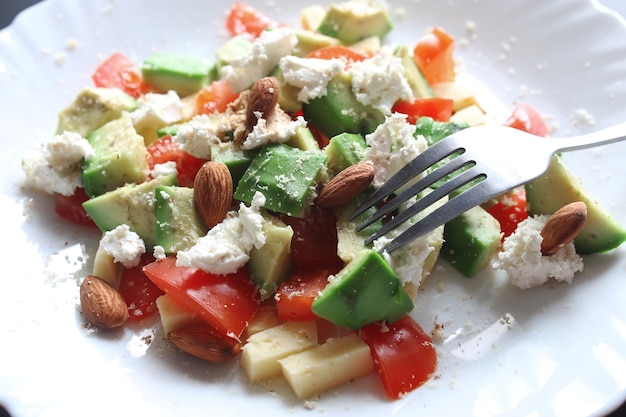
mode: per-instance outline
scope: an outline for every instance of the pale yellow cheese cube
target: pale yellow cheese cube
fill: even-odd
[[[273,306],[265,305],[261,305],[253,317],[244,331],[244,339],[249,339],[253,335],[260,332],[273,327],[280,325],[280,323],[277,317],[275,309]]]
[[[157,298],[155,302],[159,313],[163,329],[165,335],[168,335],[172,331],[183,328],[196,327],[208,327],[208,324],[198,316],[176,302],[168,295],[164,294]]]
[[[295,393],[301,399],[306,399],[371,373],[375,369],[368,345],[358,336],[354,333],[337,339],[330,339],[316,348],[292,355],[278,361],[281,367],[284,376]]]
[[[471,105],[471,106],[464,108],[453,114],[449,121],[460,123],[466,122],[471,126],[477,126],[486,124],[487,120],[483,111],[479,107],[475,105]]]
[[[301,12],[300,15],[300,23],[303,29],[312,31],[316,31],[320,25],[326,14],[326,10],[323,6],[319,5],[313,5],[305,7]]]
[[[308,322],[287,322],[275,327],[264,330],[249,337],[247,342],[242,349],[242,367],[249,380],[254,382],[280,376],[281,370],[278,360],[298,352],[317,346],[317,327],[314,321]]]
[[[431,85],[431,89],[436,97],[449,99],[453,100],[453,111],[458,111],[469,106],[477,104],[473,91],[467,86],[460,82],[452,81],[448,82],[441,82]]]
[[[113,256],[107,252],[99,245],[94,258],[92,274],[105,281],[114,287],[118,289],[121,270],[120,264],[116,263]]]

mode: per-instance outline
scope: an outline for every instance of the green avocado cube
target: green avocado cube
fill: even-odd
[[[238,184],[234,194],[234,198],[251,205],[254,195],[259,191],[266,197],[265,208],[269,210],[295,217],[302,217],[308,207],[313,189],[327,158],[322,151],[305,151],[282,144],[272,144],[262,148],[259,153],[253,160]]]
[[[166,92],[170,90],[176,91],[182,97],[190,95],[200,90],[216,78],[216,67],[214,62],[205,58],[175,53],[169,53],[159,52],[152,55],[143,62],[141,70],[144,81],[154,87],[161,92]]]
[[[335,175],[339,172],[348,167],[364,160],[366,156],[367,148],[366,142],[363,136],[359,134],[344,132],[332,137],[324,150],[328,156],[327,165],[330,174]]]
[[[255,150],[244,150],[233,142],[222,142],[222,143],[211,145],[210,155],[211,153],[211,160],[215,162],[221,162],[227,166],[231,175],[234,184],[237,184],[252,161],[258,152]]]
[[[331,279],[329,283],[313,301],[312,310],[316,315],[340,326],[354,329],[358,329],[368,324],[379,321],[386,321],[392,323],[413,309],[413,303],[410,297],[403,288],[402,283],[386,261],[374,250],[369,249],[361,252]]]
[[[377,36],[382,39],[392,30],[393,24],[387,9],[382,3],[378,4],[372,3],[365,5],[354,2],[347,1],[345,2],[331,4],[327,10],[323,20],[317,30],[322,34],[336,38],[348,44],[354,43],[371,36]]]

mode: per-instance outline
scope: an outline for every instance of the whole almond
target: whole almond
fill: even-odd
[[[248,132],[252,130],[257,123],[259,118],[268,119],[274,110],[279,98],[279,85],[278,80],[274,77],[265,77],[256,81],[254,85],[251,87],[246,110],[246,127]]]
[[[197,209],[200,215],[207,227],[211,228],[222,221],[226,216],[232,202],[233,186],[232,178],[229,170],[227,166],[221,162],[207,161],[200,169],[196,175],[194,182],[194,201]]]
[[[185,352],[204,360],[215,363],[223,363],[233,358],[241,352],[242,343],[235,339],[220,334],[212,328],[204,327],[189,327],[174,330],[168,333],[167,337],[170,342]]]
[[[541,254],[548,256],[553,254],[566,245],[573,241],[585,225],[587,217],[587,207],[584,202],[578,201],[567,204],[550,216],[548,220],[541,231],[541,235],[543,239],[541,245]]]
[[[375,170],[373,165],[367,162],[361,162],[345,168],[341,171],[330,181],[324,186],[319,195],[317,201],[318,206],[328,208],[341,206],[351,201],[360,194],[367,189],[373,180],[375,174]]]
[[[109,329],[121,326],[125,324],[129,317],[128,309],[125,301],[117,289],[99,277],[92,275],[88,275],[81,284],[80,289],[80,299],[82,311],[88,321],[92,324],[100,328]]]

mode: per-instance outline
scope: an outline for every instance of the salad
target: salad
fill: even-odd
[[[32,185],[55,193],[55,211],[68,220],[102,232],[93,271],[81,284],[81,307],[90,324],[109,329],[158,313],[169,342],[190,354],[212,362],[240,361],[247,378],[254,382],[284,376],[299,398],[307,399],[374,371],[379,374],[388,397],[399,398],[422,384],[436,373],[436,332],[426,331],[409,315],[420,289],[439,255],[469,278],[498,257],[497,265],[515,264],[525,249],[515,245],[518,227],[529,216],[541,222],[522,236],[539,236],[553,213],[572,202],[567,194],[551,200],[546,208],[540,205],[553,183],[539,181],[505,195],[429,235],[396,254],[385,254],[383,239],[368,247],[348,216],[362,198],[430,144],[457,129],[488,122],[489,111],[455,71],[454,40],[443,28],[435,27],[412,45],[385,45],[383,40],[393,25],[385,5],[377,2],[346,2],[323,7],[311,6],[302,11],[301,28],[289,28],[240,2],[230,9],[225,25],[232,37],[215,52],[215,59],[158,52],[137,65],[121,52],[114,53],[95,70],[91,85],[60,113],[57,135],[37,153],[24,158],[24,170]],[[570,251],[562,259],[535,251],[540,275],[568,280],[582,267],[576,251],[590,253],[614,249],[624,241],[626,234],[603,209],[584,197],[585,221],[595,227],[585,232],[582,226],[562,246]],[[549,133],[545,122],[535,108],[520,104],[503,123],[543,136]],[[561,185],[570,182],[570,173],[557,157],[553,168]],[[556,267],[542,265],[544,260],[554,260]],[[535,282],[534,277],[519,282]]]

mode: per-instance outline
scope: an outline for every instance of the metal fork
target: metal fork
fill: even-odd
[[[366,239],[366,245],[396,228],[443,198],[449,196],[449,200],[416,222],[390,241],[384,251],[391,252],[407,244],[453,219],[468,210],[536,178],[546,171],[553,155],[560,152],[589,148],[626,139],[626,121],[616,125],[588,134],[566,138],[549,138],[539,137],[513,128],[502,126],[480,126],[467,128],[451,135],[432,145],[406,165],[377,190],[350,215],[352,220],[372,207],[381,203],[401,187],[406,186],[372,215],[357,225],[357,230],[361,230],[394,211],[401,205],[434,184],[439,183],[433,190],[399,213]],[[414,184],[405,184],[419,177]]]

